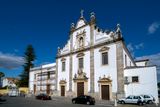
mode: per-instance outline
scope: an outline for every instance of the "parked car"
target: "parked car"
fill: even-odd
[[[36,96],[36,99],[45,100],[51,100],[51,96],[50,96],[46,94],[40,94]]]
[[[141,95],[144,99],[147,104],[151,104],[155,102],[155,98],[151,95]]]
[[[7,100],[0,97],[0,102],[5,102]]]
[[[72,99],[72,103],[74,104],[78,103],[79,104],[83,104],[94,105],[95,103],[95,98],[92,97],[87,95],[83,95],[79,96],[75,98]]]
[[[127,103],[134,104],[143,105],[145,102],[144,98],[141,96],[137,96],[131,95],[125,98],[119,99],[118,98],[118,103],[124,104]]]

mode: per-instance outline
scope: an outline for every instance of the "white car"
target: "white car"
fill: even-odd
[[[146,100],[144,101],[148,104],[151,104],[155,102],[155,98],[151,95],[140,95]]]
[[[124,104],[127,103],[134,104],[143,105],[145,102],[144,98],[141,96],[137,96],[131,95],[125,98],[119,99],[118,98],[118,103]]]

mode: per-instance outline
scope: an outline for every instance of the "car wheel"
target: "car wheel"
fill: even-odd
[[[150,100],[146,103],[150,104],[154,103]]]
[[[125,104],[125,102],[123,101],[121,101],[121,104]]]
[[[86,104],[89,105],[90,105],[90,102],[88,100]]]
[[[71,102],[74,104],[76,104],[76,101],[74,100]]]
[[[137,103],[141,106],[143,105],[143,102],[141,102]]]

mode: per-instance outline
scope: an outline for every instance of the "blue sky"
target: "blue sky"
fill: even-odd
[[[35,50],[37,58],[34,64],[39,65],[45,63],[55,62],[55,58],[58,46],[63,47],[69,38],[69,34],[70,26],[72,22],[76,23],[80,16],[80,10],[83,9],[84,11],[84,16],[89,22],[90,13],[95,12],[97,20],[97,24],[100,28],[105,29],[113,30],[116,28],[116,24],[120,23],[123,36],[125,40],[127,46],[132,53],[135,58],[149,58],[153,64],[160,66],[160,50],[159,46],[160,36],[160,13],[159,15],[160,5],[159,7],[160,1],[158,0],[125,0],[121,1],[115,0],[56,0],[43,0],[45,1],[37,0],[1,0],[0,3],[0,71],[5,72],[6,76],[15,77],[19,75],[22,70],[21,66],[23,63],[22,59],[27,45],[32,44]],[[159,76],[160,75],[160,71],[158,71]]]

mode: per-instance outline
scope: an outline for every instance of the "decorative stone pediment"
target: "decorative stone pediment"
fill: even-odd
[[[62,62],[66,60],[64,57],[61,59]]]
[[[66,80],[60,80],[59,84],[66,84],[67,83]]]
[[[110,79],[110,76],[106,77],[105,74],[103,78],[99,77],[99,78],[98,82],[101,83],[108,83],[109,81],[109,83],[113,81]]]
[[[78,74],[75,74],[73,79],[74,81],[79,80],[88,80],[88,77],[87,77],[85,72],[83,72],[83,69],[79,69],[77,73]]]
[[[77,57],[82,57],[86,54],[82,53],[79,53],[78,52]]]
[[[111,48],[104,46],[103,46],[99,51],[100,52],[107,51]]]

